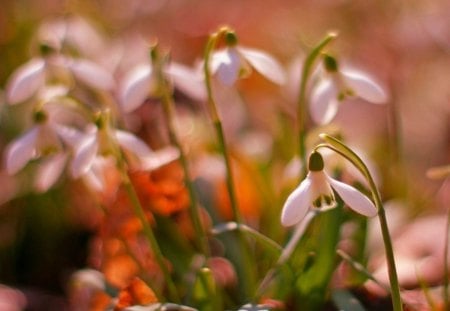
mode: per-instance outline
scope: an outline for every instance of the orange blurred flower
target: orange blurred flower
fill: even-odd
[[[249,220],[253,220],[259,218],[261,207],[261,200],[258,187],[256,186],[254,175],[251,169],[246,166],[243,162],[233,161],[233,176],[235,188],[237,203],[243,217]],[[216,194],[215,195],[220,214],[224,219],[229,220],[232,218],[232,211],[226,184],[226,179],[224,178],[217,180]]]
[[[135,305],[145,305],[158,302],[158,300],[155,294],[152,289],[139,278],[135,277],[127,286],[120,291],[118,297],[118,301],[113,311],[120,311],[128,307]]]

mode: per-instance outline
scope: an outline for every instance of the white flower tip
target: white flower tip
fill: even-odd
[[[286,213],[282,213],[281,218],[281,224],[285,227],[290,227],[296,224],[297,223],[292,217],[288,217]]]
[[[239,51],[251,65],[253,68],[268,79],[275,83],[280,85],[284,85],[287,81],[286,72],[277,60],[270,55],[264,52],[254,49],[244,48],[240,47]]]
[[[64,152],[51,156],[43,162],[40,166],[38,170],[37,175],[34,186],[36,191],[42,193],[48,191],[57,181],[60,176],[61,176],[64,169],[67,158],[67,156]]]
[[[388,102],[389,97],[383,87],[380,86],[373,78],[366,74],[362,72],[350,70],[343,70],[342,73],[346,80],[346,83],[355,91],[356,95],[372,103],[379,104],[383,104]]]
[[[14,72],[7,84],[7,88],[6,97],[8,103],[13,105],[24,101],[30,98],[34,94],[35,94],[44,81],[45,75],[44,69],[45,67],[45,61],[41,59],[32,59],[32,60],[18,68],[16,72]]]
[[[6,148],[6,169],[9,175],[13,175],[20,171],[35,155],[35,145],[39,132],[39,127],[35,127],[14,141],[9,144]]]
[[[309,210],[311,193],[310,194],[311,186],[312,182],[310,177],[307,177],[288,197],[283,207],[281,215],[281,221],[282,225],[287,227],[292,226],[298,223],[305,217]]]
[[[377,215],[378,211],[373,202],[358,190],[353,187],[329,177],[328,176],[328,181],[334,189],[339,195],[346,204],[348,206],[353,210],[358,213],[367,217],[373,217]]]
[[[120,103],[122,110],[126,113],[132,112],[142,105],[146,98],[151,93],[154,86],[154,82],[151,77],[152,73],[152,68],[147,64],[141,64],[136,67],[129,72],[124,78],[121,84],[120,95]]]
[[[69,67],[72,71],[75,77],[90,87],[101,90],[110,90],[114,88],[115,82],[112,74],[102,67],[93,62],[83,59],[75,60],[69,63]]]
[[[157,169],[176,160],[179,156],[179,152],[176,148],[172,147],[166,147],[166,148],[159,150],[155,152],[150,156],[140,157],[140,169],[145,170],[152,170]]]

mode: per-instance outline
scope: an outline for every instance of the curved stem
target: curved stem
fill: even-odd
[[[337,35],[336,33],[329,33],[309,54],[305,60],[303,66],[301,78],[300,83],[299,94],[297,104],[297,118],[298,128],[299,150],[298,150],[300,159],[304,165],[300,178],[302,181],[307,174],[307,170],[306,145],[306,125],[307,117],[306,119],[307,103],[306,94],[307,84],[313,65],[315,61],[322,51]]]
[[[381,196],[370,172],[365,164],[357,154],[340,141],[335,138],[322,133],[321,138],[325,139],[328,144],[321,144],[315,147],[315,150],[324,147],[331,149],[348,160],[365,176],[369,184],[369,185],[376,208],[377,206],[379,219],[385,251],[389,277],[391,288],[391,292],[393,307],[395,311],[403,310],[397,273],[394,255],[393,248],[384,207],[382,201]]]

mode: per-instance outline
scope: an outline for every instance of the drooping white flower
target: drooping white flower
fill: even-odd
[[[125,131],[103,127],[91,126],[84,135],[75,148],[74,156],[70,167],[72,177],[77,178],[87,174],[92,179],[93,173],[101,185],[101,178],[99,170],[102,166],[97,158],[111,156],[109,155],[118,156],[113,148],[113,144],[115,141],[125,154],[131,167],[138,170],[148,170],[155,169],[172,161],[178,157],[178,152],[172,148],[163,149],[157,152],[152,151],[144,142],[133,134]]]
[[[7,146],[5,154],[6,166],[7,172],[12,175],[18,173],[30,161],[36,159],[41,159],[37,164],[37,171],[34,182],[34,189],[39,192],[44,192],[54,185],[63,172],[67,162],[69,155],[66,149],[66,145],[75,144],[78,139],[76,135],[75,130],[59,123],[59,115],[64,112],[59,104],[61,103],[60,99],[66,95],[68,90],[64,86],[57,85],[50,87],[45,87],[40,90],[37,96],[37,100],[40,104],[41,108],[34,112],[34,125],[24,134],[13,141]]]
[[[310,105],[311,116],[314,121],[319,124],[325,124],[330,122],[335,116],[338,110],[339,103],[350,97],[359,97],[369,102],[376,104],[382,104],[388,102],[388,97],[385,91],[368,75],[362,72],[350,69],[339,69],[337,63],[331,56],[325,56],[325,66],[327,71],[324,77],[320,80],[312,91]]]
[[[297,224],[307,215],[308,211],[317,209],[322,211],[336,207],[336,200],[333,192],[333,188],[348,206],[355,211],[367,217],[372,217],[377,214],[377,210],[373,203],[364,195],[356,189],[346,184],[332,178],[323,170],[324,165],[322,156],[317,152],[313,152],[310,157],[309,162],[309,172],[307,176],[293,192],[288,197],[283,207],[281,217],[281,221],[284,226],[291,226]]]
[[[109,90],[113,88],[115,83],[111,73],[99,65],[87,59],[73,59],[57,54],[52,54],[45,52],[50,54],[42,57],[37,57],[32,59],[19,67],[11,76],[7,83],[6,92],[6,98],[8,103],[12,105],[20,103],[29,99],[39,92],[46,84],[48,79],[58,80],[58,75],[62,72],[68,73],[81,82],[92,89]]]
[[[236,45],[232,45],[214,52],[211,56],[210,69],[212,74],[217,76],[217,77],[224,85],[229,86],[233,85],[238,79],[248,76],[251,72],[252,68],[268,79],[277,84],[284,84],[286,80],[285,72],[281,65],[271,55],[259,50]]]
[[[9,144],[6,149],[6,167],[7,171],[10,175],[14,175],[19,171],[31,160],[46,154],[50,154],[62,149],[62,145],[55,128],[52,123],[46,122],[36,124],[32,127],[24,134]]]
[[[74,77],[86,85],[94,89],[103,90],[112,90],[115,84],[112,74],[101,66],[92,61],[85,59],[66,59],[66,68],[70,70]]]
[[[120,101],[122,109],[126,112],[132,112],[143,104],[146,98],[156,94],[158,83],[156,73],[152,65],[147,63],[138,65],[125,76],[122,82],[119,93]],[[171,63],[164,66],[163,71],[166,77],[173,86],[173,87],[178,88],[187,95],[197,100],[204,100],[206,97],[206,93],[201,76],[195,71],[186,66],[175,63]]]

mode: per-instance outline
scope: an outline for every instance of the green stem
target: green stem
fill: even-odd
[[[205,49],[204,58],[204,71],[205,83],[207,91],[208,105],[212,121],[214,125],[219,143],[219,147],[222,154],[223,155],[226,168],[226,183],[233,215],[233,221],[239,223],[243,221],[238,208],[233,179],[231,163],[228,152],[222,125],[217,109],[217,105],[214,98],[212,89],[211,78],[211,74],[209,68],[209,62],[212,52],[215,47],[220,36],[224,35],[231,30],[224,28],[211,35]]]
[[[196,235],[197,245],[204,255],[208,256],[210,252],[204,229],[201,222],[200,213],[198,206],[198,201],[196,192],[192,180],[187,158],[182,146],[176,134],[174,123],[174,103],[168,87],[167,82],[162,71],[163,64],[159,62],[156,67],[161,94],[161,99],[163,106],[170,139],[171,143],[179,150],[179,158],[184,174],[184,178],[188,191],[190,199],[190,215]]]
[[[155,237],[152,229],[149,223],[138,197],[134,187],[131,182],[123,160],[119,161],[119,162],[119,167],[121,170],[123,178],[123,184],[130,200],[135,214],[139,219],[141,223],[143,231],[150,245],[154,255],[155,259],[163,274],[167,285],[169,297],[170,301],[175,302],[180,302],[178,295],[176,287],[171,277],[159,245]]]
[[[298,128],[299,150],[299,155],[300,159],[304,165],[303,166],[302,175],[299,177],[302,181],[307,174],[307,170],[306,145],[306,138],[307,102],[306,94],[307,90],[307,84],[313,65],[315,61],[322,51],[332,40],[336,38],[337,34],[335,33],[329,33],[309,54],[305,60],[303,66],[301,78],[300,83],[299,94],[297,104],[297,118]]]
[[[207,92],[207,99],[210,115],[214,126],[218,141],[220,151],[224,159],[226,171],[226,184],[232,211],[233,220],[238,224],[242,222],[242,217],[239,210],[236,196],[231,163],[221,121],[217,109],[217,105],[213,95],[211,73],[209,67],[210,58],[219,38],[231,32],[231,30],[225,27],[224,27],[211,35],[206,45],[204,55],[204,72],[205,84]],[[241,265],[238,269],[238,273],[241,273],[241,280],[244,290],[243,294],[245,299],[250,296],[250,294],[253,290],[255,277],[254,276],[253,268],[250,264],[250,255],[249,250],[246,246],[245,237],[239,230],[237,233],[239,251],[242,255]]]
[[[403,310],[397,273],[394,255],[393,248],[384,207],[377,187],[367,167],[360,157],[348,147],[340,141],[335,138],[325,134],[321,134],[320,137],[327,141],[328,144],[321,144],[315,147],[315,150],[324,147],[331,149],[345,158],[357,168],[365,177],[369,184],[373,199],[378,211],[379,220],[384,244],[388,269],[389,278],[391,287],[391,294],[394,311],[398,311]]]

